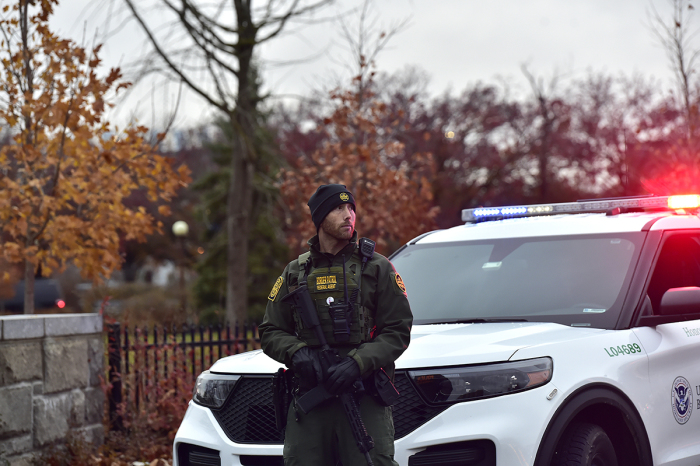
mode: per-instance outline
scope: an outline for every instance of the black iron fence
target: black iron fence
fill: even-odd
[[[138,408],[139,404],[158,393],[151,388],[158,387],[160,381],[177,378],[188,386],[192,387],[198,374],[210,367],[214,362],[223,357],[259,348],[259,335],[257,325],[213,326],[184,326],[180,328],[155,327],[135,327],[131,329],[118,323],[107,324],[108,336],[108,356],[109,404],[110,420],[114,428],[120,428],[122,423],[120,411],[129,406]]]

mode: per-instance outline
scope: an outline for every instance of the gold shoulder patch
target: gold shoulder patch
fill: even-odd
[[[395,273],[391,275],[393,275],[394,281],[396,285],[401,292],[402,294],[406,295],[407,293],[405,285],[402,279],[398,273]]]
[[[276,298],[282,285],[284,280],[282,276],[280,276],[276,281],[268,297],[269,301],[275,301]]]
[[[396,273],[395,278],[396,283],[400,290],[404,293],[406,293],[406,288],[404,283],[402,279],[398,273]]]

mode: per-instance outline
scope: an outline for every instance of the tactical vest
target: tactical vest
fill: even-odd
[[[353,254],[345,261],[345,274],[347,278],[347,299],[351,301],[354,294],[355,300],[348,316],[350,333],[348,341],[337,341],[334,330],[334,323],[330,313],[329,297],[335,304],[346,300],[342,266],[311,268],[310,253],[306,252],[298,257],[298,284],[306,280],[310,295],[315,304],[319,319],[329,346],[356,345],[370,340],[370,332],[374,325],[374,315],[367,307],[363,306],[360,293],[362,264],[357,254]],[[311,329],[305,328],[299,315],[295,310],[294,317],[297,335],[310,346],[321,346]]]

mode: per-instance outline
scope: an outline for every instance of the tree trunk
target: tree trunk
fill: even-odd
[[[34,302],[35,286],[35,267],[29,260],[25,260],[24,287],[24,314],[34,314],[35,312]]]
[[[226,320],[231,324],[238,322],[242,324],[247,320],[248,255],[248,234],[250,230],[250,211],[252,200],[253,165],[246,158],[242,152],[247,151],[245,142],[239,140],[234,146],[234,152],[232,156],[230,183],[227,199],[227,276],[226,303]],[[236,133],[237,139],[240,139],[240,135]]]
[[[232,324],[236,322],[243,324],[247,321],[248,255],[248,238],[250,229],[255,155],[254,137],[255,138],[256,105],[254,100],[250,74],[253,52],[256,41],[257,28],[252,20],[251,2],[235,0],[239,36],[236,49],[239,66],[237,75],[238,85],[235,111],[229,113],[229,120],[232,126],[233,148],[229,188],[227,195],[227,267],[226,320]]]

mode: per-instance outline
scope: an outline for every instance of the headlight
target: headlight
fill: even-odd
[[[408,374],[428,401],[434,403],[451,403],[468,401],[518,392],[544,385],[551,380],[553,364],[552,359],[547,357],[530,360],[473,366],[466,366],[424,370],[409,371]]]
[[[196,381],[192,400],[201,405],[213,408],[220,408],[224,403],[238,380],[241,377],[237,375],[230,375],[212,374],[208,370],[201,373]]]

